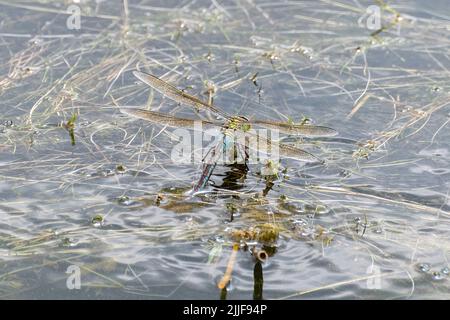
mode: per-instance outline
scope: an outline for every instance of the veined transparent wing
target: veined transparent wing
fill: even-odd
[[[249,148],[250,149],[259,153],[275,155],[278,153],[279,156],[285,158],[290,158],[301,161],[308,162],[323,162],[323,160],[312,154],[302,149],[287,144],[279,143],[268,138],[260,136],[256,134],[250,132],[246,132],[236,131],[235,133],[237,136],[236,143],[240,144]],[[246,137],[251,138],[246,140]]]
[[[301,135],[313,137],[320,137],[333,136],[337,135],[337,131],[331,128],[323,126],[319,126],[303,124],[293,124],[280,122],[261,120],[255,120],[249,122],[251,123],[265,128],[279,130],[281,133],[293,135]]]
[[[134,70],[133,74],[139,79],[148,85],[162,94],[175,101],[182,104],[188,105],[197,109],[205,111],[210,111],[217,115],[222,117],[226,119],[230,119],[230,116],[223,111],[214,106],[207,103],[201,100],[178,89],[172,85],[162,80],[155,76]]]
[[[180,127],[195,130],[199,128],[201,123],[201,130],[212,128],[216,128],[220,129],[221,125],[209,121],[188,119],[175,117],[165,114],[157,112],[136,108],[120,108],[119,110],[123,113],[141,119],[148,121],[155,124],[165,125],[166,126],[179,128]]]

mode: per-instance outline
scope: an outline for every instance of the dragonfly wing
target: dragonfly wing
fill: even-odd
[[[281,133],[295,135],[301,135],[315,137],[335,136],[338,132],[331,128],[323,126],[319,126],[302,124],[292,124],[281,122],[270,121],[260,120],[255,120],[250,122],[256,125],[271,129],[279,130]]]
[[[290,145],[282,144],[278,144],[279,150],[280,155],[290,158],[307,162],[323,162],[323,160],[312,154],[304,150]]]
[[[213,123],[209,121],[203,121],[188,119],[174,117],[169,115],[157,112],[142,109],[134,108],[120,108],[119,110],[123,113],[134,117],[148,121],[155,124],[165,125],[166,126],[179,128],[180,127],[196,130],[196,129],[203,130],[209,128],[220,128],[220,125]]]
[[[248,148],[254,152],[265,154],[271,154],[271,158],[278,156],[284,157],[306,162],[323,162],[323,160],[308,152],[304,150],[290,145],[284,144],[279,143],[271,140],[266,137],[261,137],[255,134],[247,132],[237,134],[237,138],[236,143],[243,145]]]
[[[210,105],[207,103],[178,89],[170,84],[162,80],[155,76],[134,70],[133,74],[140,80],[148,85],[162,94],[175,101],[182,104],[188,105],[197,109],[205,111],[210,111],[217,115],[222,117],[226,119],[231,118],[221,110],[212,105]]]

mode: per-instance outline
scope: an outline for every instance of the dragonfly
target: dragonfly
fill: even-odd
[[[232,147],[247,159],[250,148],[255,148],[251,144],[243,143],[246,137],[253,138],[268,149],[277,150],[280,156],[306,162],[324,162],[320,158],[304,150],[291,145],[277,142],[270,139],[257,137],[251,130],[254,126],[270,130],[278,130],[281,134],[315,137],[324,137],[335,136],[338,132],[330,127],[307,124],[297,124],[286,122],[280,122],[268,120],[250,120],[244,116],[232,116],[213,104],[208,103],[179,89],[167,82],[153,75],[138,71],[133,71],[134,76],[164,96],[182,105],[186,105],[197,111],[209,112],[216,117],[215,121],[201,120],[202,128],[214,128],[220,130],[222,138],[218,144],[209,149],[202,161],[203,165],[202,173],[200,178],[193,188],[194,193],[206,187],[219,160],[224,152],[228,152]],[[123,107],[119,108],[122,113],[160,125],[169,127],[195,129],[199,120],[177,117],[163,113],[137,108],[128,108]],[[237,142],[235,136],[245,137]]]

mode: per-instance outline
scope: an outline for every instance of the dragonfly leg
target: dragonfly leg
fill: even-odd
[[[237,148],[240,155],[243,156],[244,166],[245,164],[246,170],[250,169],[248,167],[249,154],[249,151],[248,146],[245,146],[245,147],[240,144],[236,144]]]
[[[194,193],[206,187],[215,168],[221,154],[220,150],[222,149],[221,144],[219,144],[214,147],[210,148],[204,158],[203,157],[202,173],[200,178],[193,188]]]

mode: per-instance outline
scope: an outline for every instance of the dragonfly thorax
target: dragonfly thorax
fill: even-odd
[[[251,128],[250,122],[249,122],[248,118],[247,118],[243,116],[233,116],[228,122],[225,126],[227,129],[238,130],[246,132],[250,130]]]

